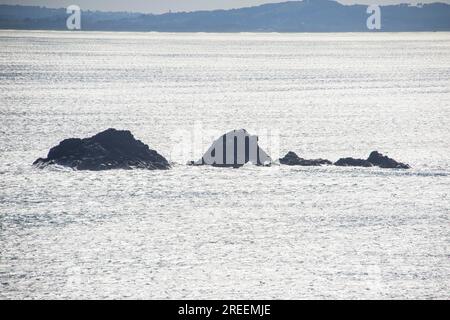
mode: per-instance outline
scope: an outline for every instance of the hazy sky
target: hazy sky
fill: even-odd
[[[266,3],[275,2],[282,2],[285,0],[125,0],[34,0],[0,0],[0,4],[10,4],[33,5],[61,8],[73,4],[79,5],[83,9],[110,11],[132,11],[158,13],[172,11],[183,11],[204,10],[234,8],[250,6]],[[419,2],[423,3],[442,2],[450,3],[450,0],[339,0],[339,2],[346,4],[352,4],[356,3],[365,4],[385,4],[408,3],[415,3]]]

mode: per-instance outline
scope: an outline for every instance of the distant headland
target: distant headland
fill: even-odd
[[[81,30],[87,31],[182,32],[366,32],[370,31],[393,32],[438,31],[450,31],[450,5],[443,3],[422,4],[415,6],[405,4],[380,6],[381,24],[378,30],[369,30],[366,23],[369,16],[367,5],[343,5],[337,2],[328,0],[305,0],[266,4],[254,7],[226,10],[179,12],[154,15],[150,14],[119,12],[82,11]],[[53,9],[35,6],[22,6],[0,5],[0,29],[43,30],[67,30],[66,21],[68,16],[65,8]]]

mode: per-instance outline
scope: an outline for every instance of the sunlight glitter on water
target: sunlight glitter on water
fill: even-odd
[[[448,298],[450,273],[449,256],[450,151],[448,121],[450,117],[450,33],[363,34],[191,34],[64,32],[34,32],[0,31],[0,222],[0,297],[5,298],[435,298]],[[274,166],[270,168],[247,166],[238,170],[185,166],[186,161],[197,159],[203,154],[188,144],[189,157],[172,150],[179,142],[174,134],[179,129],[192,132],[199,120],[204,129],[221,134],[240,127],[263,136],[263,129],[279,132],[281,156],[291,150],[307,158],[367,157],[371,150],[378,150],[414,167],[408,172],[375,168],[301,167]],[[176,163],[170,171],[142,171],[78,172],[62,169],[35,170],[30,164],[64,138],[89,136],[110,127],[131,130],[136,137]],[[270,141],[262,139],[261,145],[266,148]]]

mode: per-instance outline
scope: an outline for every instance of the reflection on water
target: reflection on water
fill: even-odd
[[[450,166],[448,120],[450,116],[450,33],[364,34],[203,34],[23,32],[0,31],[0,298],[448,298],[450,271],[448,261]],[[262,136],[261,147],[269,145],[261,131],[270,129],[280,133],[280,150],[268,150],[271,155],[291,150],[304,157],[336,160],[347,155],[364,158],[375,149],[414,167],[409,171],[385,170],[377,168],[299,167],[274,166],[269,168],[245,166],[241,170],[185,166],[186,161],[200,158],[203,152],[192,149],[188,157],[172,147],[180,144],[173,133],[180,129],[191,132],[199,121],[204,129],[221,133],[241,128]],[[143,171],[77,172],[59,168],[36,170],[29,165],[64,138],[89,136],[109,127],[132,130],[135,136],[176,163],[172,171]],[[205,148],[213,141],[207,137]]]

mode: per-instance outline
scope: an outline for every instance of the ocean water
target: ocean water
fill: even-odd
[[[450,286],[450,33],[302,34],[193,34],[0,31],[0,299],[80,298],[169,298],[298,299],[347,298],[352,299],[449,298]],[[173,162],[172,171],[141,171],[78,172],[59,168],[37,170],[31,164],[64,138],[89,136],[110,127],[131,130],[134,135]],[[274,159],[291,150],[306,158],[366,157],[374,149],[413,166],[407,171],[370,168],[251,166],[235,169],[184,166],[187,161],[198,159],[216,136],[240,127],[260,136],[260,144]]]

